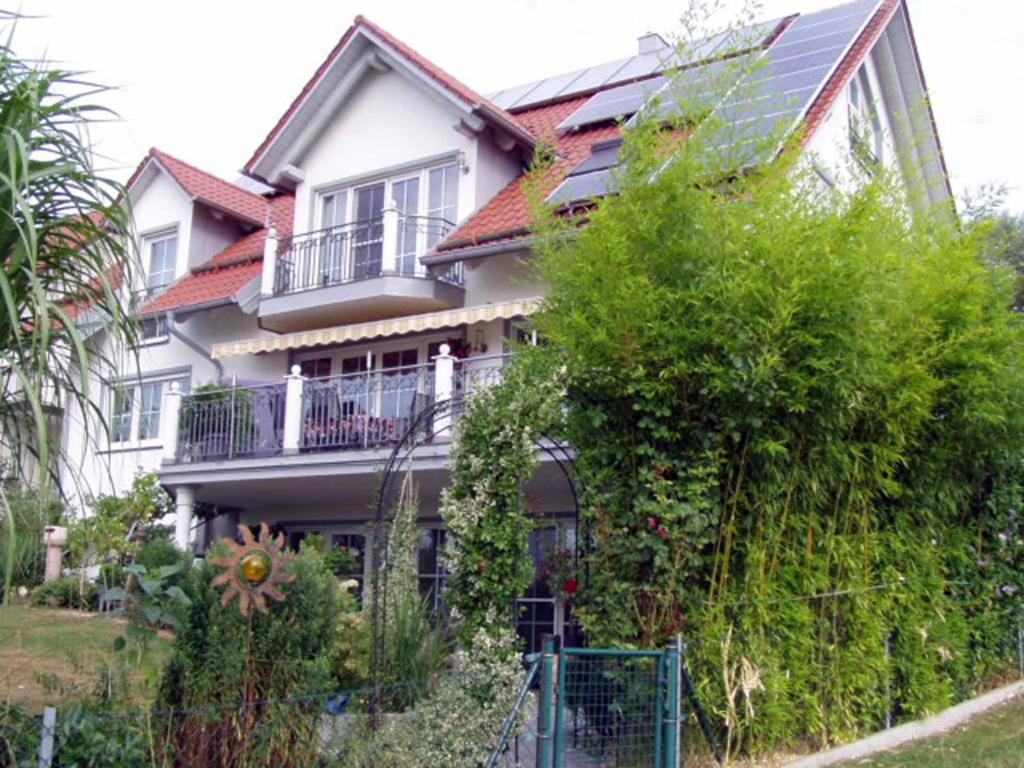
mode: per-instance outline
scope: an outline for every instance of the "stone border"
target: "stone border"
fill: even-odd
[[[962,724],[977,715],[1024,695],[1024,680],[997,689],[988,693],[949,708],[933,716],[880,732],[855,742],[811,755],[785,764],[783,768],[821,768],[887,751],[909,742],[939,734]]]

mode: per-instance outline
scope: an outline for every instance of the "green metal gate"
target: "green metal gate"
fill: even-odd
[[[681,653],[677,642],[670,643],[665,650],[626,650],[559,647],[558,638],[546,637],[540,663],[541,676],[538,719],[536,764],[538,768],[573,768],[585,765],[606,768],[679,768],[681,764]]]

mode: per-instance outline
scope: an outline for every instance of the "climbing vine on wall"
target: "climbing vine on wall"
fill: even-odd
[[[441,513],[448,534],[445,562],[450,573],[447,597],[458,618],[461,639],[470,644],[476,630],[494,625],[511,626],[513,602],[525,592],[533,576],[527,548],[532,522],[525,510],[523,487],[538,464],[537,442],[560,433],[564,398],[563,372],[553,364],[551,358],[535,349],[524,349],[505,367],[501,384],[467,396],[464,412],[458,420],[450,456],[451,482],[442,494]]]

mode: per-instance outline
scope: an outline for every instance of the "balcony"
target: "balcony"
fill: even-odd
[[[461,307],[464,300],[462,264],[458,264],[442,275],[431,275],[418,258],[453,228],[453,223],[437,218],[405,215],[392,208],[385,210],[382,216],[269,242],[265,255],[260,317],[264,327],[280,333]]]
[[[185,395],[169,391],[164,408],[167,432],[177,437],[165,446],[165,463],[184,465],[289,456],[319,454],[328,452],[388,450],[400,441],[419,419],[424,441],[447,432],[453,417],[445,413],[427,421],[419,418],[441,397],[457,404],[501,380],[508,355],[483,356],[460,361],[443,354],[432,364],[310,379],[292,373],[284,383],[224,388]]]

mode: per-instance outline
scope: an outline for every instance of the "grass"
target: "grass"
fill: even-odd
[[[114,639],[123,634],[125,622],[97,614],[21,605],[10,605],[0,608],[0,701],[21,704],[34,713],[46,705],[78,700],[96,692],[111,680],[113,671],[124,668],[122,655],[113,651]],[[141,664],[129,664],[128,681],[130,696],[141,703],[151,700],[164,662],[169,654],[170,642],[168,637],[160,636]]]
[[[1024,768],[1024,697],[971,719],[968,723],[943,735],[915,742],[893,751],[843,764],[849,768],[993,768]]]

